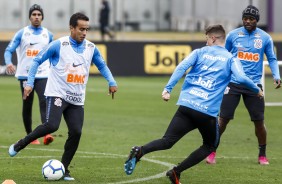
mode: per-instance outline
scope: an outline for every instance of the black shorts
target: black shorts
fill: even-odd
[[[243,86],[243,85],[233,83],[229,83],[225,91],[220,109],[220,117],[226,119],[233,119],[235,111],[240,101],[242,95],[244,104],[248,111],[251,118],[251,121],[260,121],[264,120],[264,113],[265,107],[264,98],[261,98],[257,96],[257,94]],[[262,85],[258,85],[262,90]]]
[[[219,128],[217,120],[217,118],[208,115],[187,107],[183,106],[179,106],[179,107],[171,121],[164,136],[166,138],[170,140],[169,142],[176,142],[181,139],[184,135],[191,131],[195,129],[198,129],[202,136],[203,140],[203,144],[215,149],[217,148],[220,140],[219,132]]]

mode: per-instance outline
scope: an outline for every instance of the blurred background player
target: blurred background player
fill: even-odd
[[[109,2],[106,0],[102,0],[101,3],[102,1],[100,12],[99,18],[100,28],[101,38],[104,42],[105,38],[105,35],[107,35],[111,38],[109,39],[114,39],[114,35],[113,34],[110,30],[109,27],[109,23],[110,11]]]
[[[249,5],[242,13],[243,27],[238,28],[230,32],[227,37],[225,47],[236,57],[240,60],[247,76],[262,89],[261,78],[262,78],[264,54],[266,55],[276,87],[276,89],[280,87],[281,83],[278,64],[274,51],[274,47],[272,39],[269,34],[257,27],[257,23],[260,18],[259,10],[255,6]],[[244,103],[248,111],[251,119],[254,123],[255,129],[255,134],[258,140],[259,151],[258,158],[258,164],[265,165],[269,164],[266,154],[267,133],[264,121],[264,113],[265,107],[264,98],[260,98],[253,92],[238,83],[235,76],[233,76],[225,92],[221,106],[219,120],[220,130],[220,134],[223,134],[230,120],[234,118],[235,111],[240,101],[242,95]],[[212,152],[206,159],[207,163],[212,164],[216,164],[216,152]]]
[[[181,173],[197,164],[206,158],[218,146],[220,137],[218,131],[218,127],[217,118],[220,105],[223,97],[223,93],[231,78],[231,74],[234,74],[240,82],[259,96],[263,95],[262,91],[245,75],[239,60],[235,58],[224,48],[225,38],[225,29],[220,25],[206,27],[207,46],[200,49],[196,49],[177,66],[166,86],[162,94],[162,98],[167,102],[170,98],[170,94],[173,88],[189,68],[191,69],[186,76],[182,88],[177,104],[179,107],[171,121],[163,137],[148,143],[142,146],[136,146],[132,148],[125,164],[125,171],[127,175],[132,174],[136,164],[143,155],[156,151],[169,149],[185,135],[193,130],[198,129],[201,134],[203,140],[203,144],[178,165],[171,170],[167,171],[166,175],[170,180],[172,184],[180,184],[180,177]]]
[[[40,26],[44,18],[43,9],[39,5],[35,4],[30,7],[29,12],[29,18],[31,25],[23,28],[17,32],[9,44],[5,51],[4,56],[8,74],[15,74],[20,83],[21,92],[23,97],[24,88],[26,84],[28,76],[29,71],[32,63],[33,58],[45,47],[53,40],[53,34],[44,27]],[[46,62],[40,66],[35,76],[34,87],[28,99],[21,101],[23,102],[22,111],[22,116],[25,129],[27,134],[32,133],[32,108],[34,97],[34,90],[37,93],[39,101],[39,106],[41,118],[41,123],[44,123],[46,119],[46,99],[44,93],[45,88],[49,71],[50,62]],[[53,141],[53,137],[49,134],[44,137],[44,144],[47,145]],[[17,56],[17,70],[12,62],[12,53],[16,50]],[[35,139],[31,144],[40,144],[39,140]]]
[[[89,29],[89,18],[81,13],[75,13],[70,18],[69,24],[70,30],[70,36],[63,37],[53,42],[45,49],[40,52],[35,58],[30,70],[27,83],[24,89],[24,98],[28,99],[31,92],[34,86],[34,77],[38,69],[39,65],[43,65],[48,58],[51,64],[45,92],[48,106],[47,111],[46,123],[40,125],[32,132],[16,143],[10,146],[9,151],[9,155],[13,157],[21,150],[23,149],[32,141],[47,134],[57,131],[58,129],[63,115],[68,128],[68,137],[64,146],[64,152],[62,158],[62,162],[65,168],[64,180],[74,180],[74,178],[70,176],[69,166],[78,148],[82,132],[84,117],[84,104],[86,89],[89,73],[91,63],[95,64],[101,73],[108,82],[109,86],[109,94],[114,94],[117,90],[117,85],[110,71],[95,44],[85,39],[86,36]]]

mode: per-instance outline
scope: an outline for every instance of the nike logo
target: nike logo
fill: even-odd
[[[37,43],[30,43],[30,45],[35,45],[39,43]]]
[[[74,64],[72,65],[73,67],[77,67],[83,64],[84,63],[76,64],[72,63]]]

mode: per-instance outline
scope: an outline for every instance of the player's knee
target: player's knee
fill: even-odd
[[[47,131],[49,132],[47,133],[52,133],[58,130],[60,128],[58,127],[60,126],[49,123],[45,123],[44,126],[45,126]]]
[[[168,149],[172,148],[172,146],[177,142],[175,140],[164,137],[162,138],[164,149]]]
[[[71,130],[69,133],[71,136],[80,137],[82,133],[81,129],[73,129],[75,130]]]
[[[265,125],[263,120],[259,120],[261,121],[253,121],[255,125],[256,129],[257,128],[265,129]]]
[[[219,119],[218,123],[219,122],[220,125],[225,126],[228,124],[231,119],[232,118],[227,118],[219,117],[218,121]]]

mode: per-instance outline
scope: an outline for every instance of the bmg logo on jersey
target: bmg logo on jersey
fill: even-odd
[[[144,69],[147,74],[171,74],[179,63],[191,52],[191,47],[186,45],[157,45],[149,44],[144,46],[144,60],[145,58],[144,65]]]
[[[258,62],[260,58],[258,53],[246,52],[239,51],[237,54],[237,57],[238,59],[252,62]]]
[[[194,84],[199,85],[204,88],[207,89],[213,89],[215,84],[215,79],[209,78],[204,76],[200,76],[197,78],[195,77],[192,82]]]
[[[26,52],[26,56],[29,57],[35,57],[39,52],[39,50],[37,49],[27,49]]]

